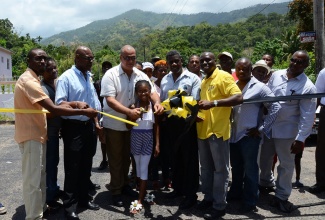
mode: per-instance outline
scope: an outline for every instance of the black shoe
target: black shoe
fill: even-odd
[[[181,202],[179,206],[180,211],[181,210],[188,209],[192,207],[197,204],[197,197],[196,195],[194,196],[186,196]]]
[[[67,220],[79,220],[79,219],[78,215],[74,212],[69,212],[65,211],[65,215]]]
[[[298,207],[294,205],[290,202],[287,200],[281,200],[280,198],[276,197],[275,197],[271,200],[270,205],[273,207],[277,208],[279,211],[287,213],[290,213],[296,210]]]
[[[96,169],[100,170],[103,170],[107,168],[108,166],[108,161],[103,160],[100,164],[100,166]]]
[[[197,205],[197,209],[202,211],[207,209],[211,207],[213,204],[213,203],[214,202],[210,201],[204,199]]]
[[[133,197],[138,197],[139,195],[139,193],[135,191],[128,185],[124,187],[122,191],[122,194]]]
[[[124,205],[123,200],[122,202],[122,198],[120,194],[116,195],[113,195],[112,198],[114,207],[115,206],[119,207],[123,207]]]
[[[172,192],[167,194],[166,197],[166,198],[170,199],[174,199],[179,197],[182,196],[180,193],[175,190]]]
[[[52,201],[47,203],[48,207],[49,210],[52,211],[56,211],[62,207],[62,204],[56,201]]]
[[[213,220],[223,216],[226,214],[225,211],[225,209],[221,210],[219,210],[213,209],[211,213],[207,214],[204,214],[204,219],[209,220]]]
[[[86,202],[88,203],[82,203],[78,205],[85,208],[86,208],[90,210],[98,210],[100,209],[99,205],[98,205],[91,201]]]
[[[259,210],[255,207],[257,206],[253,206],[245,204],[240,208],[239,212],[242,214],[243,214],[251,212],[256,212]]]
[[[268,187],[259,185],[259,187],[258,185],[260,193],[265,194],[269,194],[271,192],[275,192],[275,191],[274,187]]]
[[[325,191],[325,187],[322,187],[316,184],[314,185],[310,187],[309,187],[308,191],[313,194],[318,194]]]
[[[98,184],[93,183],[91,182],[89,186],[89,190],[97,190],[101,189],[101,186]]]

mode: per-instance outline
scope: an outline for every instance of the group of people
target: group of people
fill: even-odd
[[[177,50],[167,52],[166,59],[143,63],[136,68],[136,51],[131,45],[124,45],[120,52],[120,64],[114,67],[108,62],[103,63],[103,78],[94,85],[91,79],[91,68],[95,57],[89,47],[79,46],[75,52],[75,64],[57,78],[58,73],[55,61],[47,56],[46,52],[40,49],[32,49],[27,56],[28,69],[19,77],[15,87],[15,109],[49,110],[50,114],[16,114],[15,139],[19,145],[22,157],[23,194],[27,219],[41,219],[47,209],[57,209],[60,205],[55,201],[60,195],[67,219],[79,219],[76,208],[79,206],[94,210],[100,209],[88,192],[93,189],[100,189],[99,185],[91,181],[92,160],[96,150],[98,135],[101,142],[103,158],[99,168],[104,169],[109,165],[110,181],[108,188],[112,196],[113,206],[125,207],[122,194],[137,198],[130,207],[130,214],[136,214],[143,209],[142,203],[146,201],[154,205],[153,196],[146,191],[149,172],[158,173],[156,168],[149,170],[149,163],[157,167],[157,156],[161,165],[163,179],[166,186],[172,186],[173,190],[165,196],[170,199],[183,197],[178,209],[188,209],[197,204],[197,192],[200,186],[205,197],[196,207],[203,211],[205,219],[215,219],[226,214],[227,203],[237,199],[242,201],[241,213],[255,211],[259,196],[259,187],[275,187],[275,195],[270,204],[284,212],[294,211],[297,207],[288,201],[292,188],[291,180],[293,175],[295,154],[302,152],[305,140],[310,133],[314,119],[316,104],[316,98],[286,101],[244,103],[245,100],[262,98],[316,93],[316,88],[303,71],[309,64],[308,52],[298,51],[293,54],[288,69],[272,72],[269,63],[274,62],[269,55],[254,64],[247,58],[240,58],[235,63],[235,72],[232,72],[233,58],[229,52],[222,52],[216,57],[212,52],[204,52],[200,55],[193,55],[189,57],[187,68],[183,68],[183,58]],[[191,110],[191,114],[185,119],[164,110],[161,102],[168,99],[172,90],[181,91],[187,96],[191,96],[198,102]],[[59,161],[59,130],[64,142],[64,188],[62,193],[57,183],[57,168]],[[129,185],[130,156],[134,161],[139,193]],[[313,192],[324,192],[323,178],[319,175]],[[272,168],[274,154],[279,160],[276,182],[273,175]],[[128,123],[109,117],[101,117],[100,111],[130,121]],[[232,183],[228,192],[230,171],[232,174]],[[317,166],[316,172],[323,173],[321,166]],[[130,126],[131,122],[136,122],[138,126]],[[197,117],[199,111],[202,117]]]

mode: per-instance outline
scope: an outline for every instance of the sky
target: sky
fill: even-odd
[[[112,18],[133,9],[137,9],[159,13],[194,14],[201,12],[210,12],[214,13],[227,12],[238,9],[244,8],[258,4],[271,4],[291,1],[289,0],[209,0],[158,0],[154,1],[144,0],[90,0],[79,0],[75,1],[71,0],[1,0],[0,19],[9,19],[13,25],[16,31],[20,35],[26,35],[27,32],[33,38],[40,36],[44,38],[66,31],[72,30],[86,25],[94,21],[99,20]]]

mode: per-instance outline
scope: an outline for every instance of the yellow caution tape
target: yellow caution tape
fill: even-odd
[[[22,109],[6,108],[0,108],[0,112],[13,113],[50,113],[49,111],[44,109],[42,110],[26,109]]]
[[[0,112],[9,113],[50,113],[49,111],[44,109],[42,110],[27,109],[23,109],[5,108],[0,108]],[[138,124],[134,122],[128,120],[115,116],[102,112],[98,111],[98,113],[99,113],[106,116],[114,119],[117,120],[130,124],[136,126],[138,126]]]
[[[98,113],[99,113],[103,115],[114,119],[117,120],[130,124],[134,126],[138,126],[138,124],[134,122],[118,117],[113,115],[98,111]]]

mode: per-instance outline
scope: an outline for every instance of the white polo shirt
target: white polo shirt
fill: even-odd
[[[105,97],[115,97],[116,100],[126,107],[129,107],[130,105],[135,103],[135,94],[134,90],[136,82],[140,80],[147,80],[151,85],[151,92],[156,92],[155,88],[153,84],[146,74],[142,72],[135,68],[133,68],[133,72],[131,75],[130,80],[127,75],[123,70],[120,63],[120,65],[114,67],[108,70],[105,74],[102,79],[101,86],[101,91],[100,96],[104,97],[103,106],[103,112],[119,117],[126,119],[128,117],[124,114],[120,113],[109,107],[106,101]],[[105,116],[103,118],[103,127],[108,128],[119,131],[126,131],[128,130],[125,123],[109,117]]]

